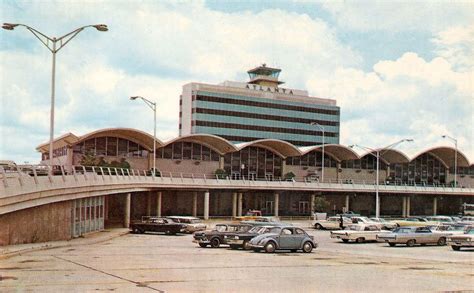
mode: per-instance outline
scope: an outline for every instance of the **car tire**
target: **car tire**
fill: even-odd
[[[437,242],[438,247],[439,246],[443,246],[446,245],[446,238],[444,237],[440,237]]]
[[[304,253],[311,253],[311,252],[313,249],[313,245],[308,241],[304,243],[302,249]]]
[[[203,243],[199,243],[199,246],[203,248],[206,248],[207,246],[207,244]]]
[[[238,245],[232,244],[231,243],[230,248],[234,250],[238,249]]]
[[[456,245],[452,245],[451,248],[456,251],[459,251],[461,247]]]
[[[415,245],[416,241],[413,239],[411,239],[407,241],[406,244],[408,247],[413,247]]]
[[[245,250],[250,250],[251,248],[249,244],[249,242],[250,241],[246,240],[243,242],[242,248]]]
[[[362,243],[366,240],[365,239],[364,237],[360,237],[356,239],[356,243]]]
[[[391,242],[388,243],[390,247],[395,247],[396,245],[396,243],[389,243]]]
[[[275,252],[276,248],[276,244],[272,241],[270,241],[264,246],[265,252],[270,253],[271,253]]]
[[[316,223],[314,227],[316,228],[314,229],[321,230],[323,229],[323,226],[318,223],[317,224]]]
[[[212,239],[211,238],[210,244],[212,248],[218,248],[220,245],[220,239],[216,237]]]
[[[344,243],[348,243],[349,241],[349,239],[343,239],[342,240]]]

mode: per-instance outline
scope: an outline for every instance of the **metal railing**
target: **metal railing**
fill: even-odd
[[[234,176],[218,174],[194,173],[159,171],[153,176],[151,170],[127,169],[122,168],[98,166],[54,165],[55,166],[33,165],[15,165],[13,166],[0,166],[0,187],[7,189],[12,186],[37,185],[46,180],[40,178],[47,178],[51,184],[58,181],[66,182],[72,178],[76,181],[80,179],[86,181],[105,181],[106,179],[127,180],[133,179],[150,182],[158,182],[165,179],[172,182],[177,183],[191,180],[196,183],[202,182],[206,183],[211,182],[222,184],[239,185],[249,185],[262,183],[273,186],[309,186],[329,188],[338,186],[342,190],[370,190],[375,189],[376,182],[372,180],[365,181],[363,180],[359,181],[350,179],[326,180],[322,182],[305,177],[282,178],[270,176],[260,177],[252,175],[250,176]],[[463,194],[468,193],[472,193],[471,186],[455,187],[444,185],[400,184],[396,184],[388,182],[380,182],[379,187],[381,191],[388,190],[405,190],[410,189],[414,191],[421,190],[446,191],[461,191]]]

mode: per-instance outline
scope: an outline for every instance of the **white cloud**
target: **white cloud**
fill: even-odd
[[[379,1],[323,1],[323,7],[332,14],[338,25],[344,28],[352,30],[369,31],[389,31],[393,32],[402,31],[438,31],[452,25],[461,24],[472,22],[472,16],[474,13],[474,6],[472,2],[467,1]]]
[[[133,95],[141,95],[158,103],[158,137],[164,141],[178,134],[179,95],[183,84],[193,81],[215,83],[227,80],[244,80],[246,70],[263,62],[283,69],[281,76],[287,87],[307,88],[312,95],[337,99],[342,111],[341,143],[358,143],[375,147],[385,145],[411,135],[418,141],[413,147],[425,148],[437,143],[444,132],[458,138],[462,149],[473,158],[472,143],[472,65],[469,50],[459,50],[471,35],[460,28],[439,33],[434,40],[438,47],[438,57],[428,61],[409,51],[395,60],[379,61],[369,73],[360,69],[361,56],[339,40],[337,31],[321,20],[281,10],[264,10],[258,13],[247,12],[227,13],[209,10],[200,2],[181,3],[153,2],[121,2],[119,6],[109,0],[79,5],[80,1],[71,3],[53,2],[22,4],[19,10],[3,3],[6,18],[27,23],[48,33],[79,26],[90,23],[107,23],[110,29],[106,34],[87,29],[58,53],[57,68],[56,136],[70,131],[78,135],[104,127],[131,127],[153,133],[153,113],[144,103],[127,99]],[[22,160],[22,156],[32,158],[36,144],[48,140],[51,54],[26,30],[1,33],[2,42],[13,43],[0,51],[1,117],[2,136],[0,157]],[[367,29],[375,24],[382,29],[391,29],[403,22],[405,28],[420,20],[403,7],[398,16],[392,6],[381,3],[371,7],[346,2],[341,6],[335,5],[335,15],[342,17],[349,16],[345,23],[359,29]],[[439,27],[438,22],[428,19],[429,30]],[[33,133],[36,140],[23,139]],[[22,145],[22,155],[16,149],[16,145]],[[366,12],[374,16],[367,19]],[[444,13],[440,25],[445,23]]]
[[[374,65],[373,72],[365,72],[361,70],[340,68],[330,76],[313,76],[306,86],[313,92],[319,92],[329,97],[337,99],[342,111],[341,142],[347,144],[357,143],[374,147],[382,147],[403,138],[415,138],[415,143],[403,147],[412,155],[419,150],[441,144],[447,145],[441,140],[441,135],[446,134],[452,135],[458,139],[460,148],[468,155],[470,159],[474,158],[474,152],[472,148],[473,136],[473,87],[472,80],[473,72],[456,72],[445,59],[438,57],[430,61],[426,61],[413,53],[406,53],[397,60],[389,61],[381,61]]]
[[[474,23],[469,26],[458,26],[450,27],[440,32],[433,38],[433,42],[437,45],[437,54],[450,62],[453,66],[461,71],[468,71],[474,69]]]

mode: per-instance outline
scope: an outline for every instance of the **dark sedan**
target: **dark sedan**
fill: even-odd
[[[252,228],[252,225],[238,224],[217,224],[213,230],[209,231],[195,232],[194,234],[194,238],[193,242],[198,243],[200,247],[206,247],[209,245],[213,248],[218,248],[221,244],[225,244],[224,241],[224,236],[232,233],[241,232],[245,232]]]
[[[179,223],[173,222],[172,220],[163,218],[153,217],[143,217],[141,221],[132,223],[130,227],[133,233],[157,232],[174,235],[175,234],[180,233],[185,231],[186,225]]]

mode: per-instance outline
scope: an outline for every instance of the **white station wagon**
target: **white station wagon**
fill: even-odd
[[[379,235],[388,234],[392,231],[385,230],[381,230],[377,225],[363,224],[356,224],[354,225],[350,225],[344,230],[331,231],[330,237],[333,238],[340,239],[346,243],[350,241],[354,241],[360,243],[370,241],[377,241],[377,236]]]

